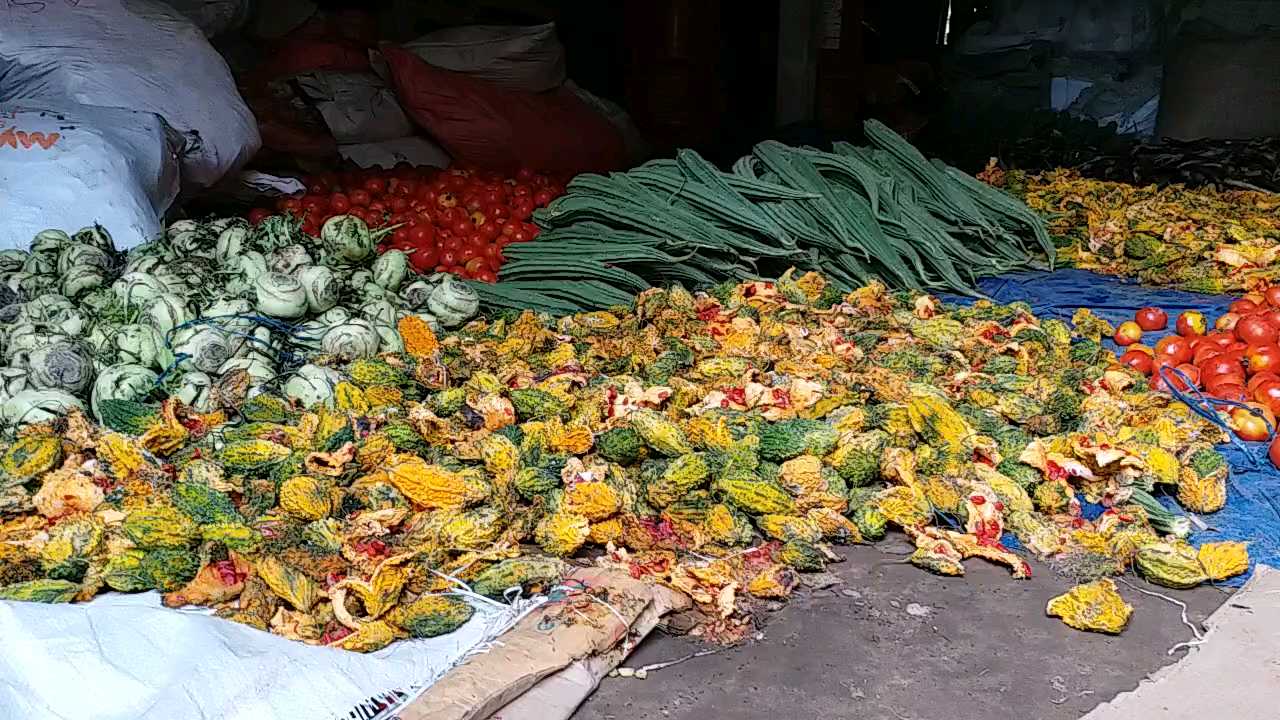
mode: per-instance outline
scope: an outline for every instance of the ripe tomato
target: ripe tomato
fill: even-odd
[[[434,244],[435,234],[431,227],[426,225],[417,225],[409,230],[409,236],[412,243],[416,246],[420,247]]]
[[[432,272],[434,267],[439,261],[439,254],[436,248],[432,246],[421,246],[419,247],[414,247],[409,251],[409,262],[416,272],[423,274],[428,274]]]
[[[495,203],[482,208],[488,218],[503,219],[510,217],[510,211],[509,207],[502,203]]]
[[[1262,441],[1270,438],[1271,431],[1275,426],[1275,416],[1267,406],[1255,402],[1248,404],[1248,408],[1236,408],[1232,410],[1228,424],[1239,438],[1246,441]]]
[[[1257,305],[1253,301],[1242,298],[1234,301],[1228,306],[1228,312],[1243,315],[1253,312],[1257,309]]]
[[[450,249],[445,249],[440,255],[439,260],[441,264],[449,267],[456,266],[459,260],[457,252]]]
[[[1216,330],[1224,332],[1233,332],[1235,327],[1241,316],[1238,313],[1228,312],[1217,318],[1214,324]]]
[[[464,266],[468,276],[475,277],[476,273],[483,271],[488,271],[486,260],[482,257],[473,257],[466,261]]]
[[[1280,381],[1273,380],[1269,380],[1259,384],[1251,391],[1253,399],[1258,402],[1266,405],[1274,410],[1277,403],[1280,403]]]
[[[478,258],[483,259],[482,252],[474,246],[468,244],[464,244],[461,250],[457,254],[459,262],[465,265],[467,263],[473,259]]]
[[[1167,325],[1167,315],[1164,311],[1154,307],[1144,307],[1135,313],[1135,321],[1142,330],[1147,331],[1152,331],[1164,329]]]
[[[304,212],[318,216],[321,211],[327,209],[328,203],[327,196],[315,195],[308,194],[302,198],[302,208]]]
[[[405,197],[397,196],[391,198],[387,205],[390,210],[395,213],[401,213],[406,212],[409,208],[409,200]]]
[[[1249,380],[1247,386],[1248,392],[1253,393],[1263,382],[1273,381],[1280,382],[1280,374],[1272,372],[1261,372],[1252,376]]]
[[[411,198],[416,194],[417,188],[417,183],[411,179],[398,180],[398,182],[392,192],[395,197]]]
[[[527,196],[522,196],[514,199],[511,204],[511,217],[523,221],[529,219],[536,208],[531,198]]]
[[[454,234],[462,237],[466,237],[474,230],[474,226],[470,220],[470,219],[465,218],[455,221],[448,227]]]
[[[257,226],[268,217],[272,215],[270,210],[263,208],[253,208],[248,215],[248,220],[252,225]]]
[[[1203,335],[1207,328],[1206,320],[1203,314],[1197,311],[1192,310],[1181,313],[1178,317],[1176,323],[1176,332],[1180,335],[1186,336],[1199,335]]]
[[[381,195],[387,191],[387,182],[383,178],[371,177],[363,182],[362,189],[368,192],[371,196],[376,195]]]
[[[505,193],[498,189],[493,187],[487,187],[480,197],[482,203],[482,207],[486,208],[491,206],[500,204],[505,201]]]
[[[1196,347],[1193,352],[1192,363],[1198,366],[1202,366],[1208,360],[1222,354],[1223,350],[1215,345],[1203,343]]]
[[[1131,349],[1120,356],[1119,362],[1145,375],[1151,375],[1153,364],[1152,356],[1148,353]]]
[[[1157,356],[1167,356],[1176,364],[1188,363],[1192,358],[1192,354],[1189,343],[1186,338],[1176,335],[1171,335],[1160,339],[1156,344],[1155,351]]]
[[[1272,463],[1278,468],[1280,468],[1280,438],[1277,438],[1272,441],[1268,451],[1268,455]]]
[[[498,279],[494,271],[485,269],[479,271],[474,274],[474,279],[482,282],[491,283],[496,283]]]
[[[1249,373],[1255,373],[1280,370],[1280,347],[1274,343],[1251,346],[1245,353],[1245,357],[1248,364]]]
[[[541,207],[546,207],[553,199],[552,193],[544,189],[537,192],[533,195],[533,200],[536,206]]]
[[[526,227],[521,227],[514,232],[511,237],[513,242],[521,243],[530,241],[533,239],[530,233]]]
[[[521,182],[526,182],[530,181],[535,177],[536,173],[533,169],[526,167],[520,167],[515,174],[515,179]]]
[[[466,277],[466,271],[464,267],[460,265],[455,265],[447,268],[446,272],[451,273],[459,277]]]
[[[373,200],[368,205],[369,211],[377,213],[385,213],[389,209],[387,204],[380,200]]]
[[[281,211],[293,214],[297,214],[301,210],[302,202],[300,197],[291,197],[282,198],[278,203],[278,206]]]
[[[330,209],[337,213],[341,214],[345,213],[350,209],[351,205],[349,197],[345,194],[340,192],[335,192],[330,196],[329,201]]]
[[[399,246],[412,245],[411,234],[410,236],[411,230],[406,227],[402,227],[395,230],[392,234],[391,238],[393,243]]]
[[[1280,285],[1274,285],[1264,290],[1264,297],[1268,305],[1274,308],[1280,308]]]
[[[1206,392],[1214,398],[1235,402],[1244,402],[1248,400],[1247,394],[1244,388],[1237,384],[1223,384],[1211,389],[1206,388]],[[1224,410],[1233,407],[1224,403],[1217,406],[1218,408]]]
[[[1254,315],[1241,318],[1236,324],[1234,331],[1241,341],[1245,342],[1252,346],[1264,344],[1275,343],[1278,336],[1277,328],[1261,317]]]
[[[1233,373],[1244,374],[1244,369],[1239,362],[1232,359],[1220,352],[1202,362],[1195,363],[1200,369],[1205,376],[1212,376]]]
[[[350,201],[353,206],[368,207],[371,202],[371,197],[369,193],[362,189],[358,189],[351,192],[349,196]]]
[[[487,222],[479,226],[478,231],[485,240],[490,242],[496,240],[500,235],[500,226],[492,222]]]

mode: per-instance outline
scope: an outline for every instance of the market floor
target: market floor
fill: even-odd
[[[903,563],[899,554],[910,551],[904,540],[891,540],[875,546],[841,549],[848,559],[828,569],[843,582],[823,589],[803,590],[785,607],[765,618],[762,638],[748,644],[650,673],[647,679],[606,678],[572,720],[630,720],[636,718],[743,720],[920,720],[943,717],[953,720],[1076,720],[1098,704],[1136,686],[1146,675],[1182,656],[1166,654],[1171,646],[1192,638],[1176,606],[1119,583],[1120,592],[1135,608],[1128,628],[1118,637],[1075,631],[1043,613],[1047,600],[1072,584],[1040,563],[1032,564],[1037,573],[1030,580],[1014,581],[1005,569],[974,559],[966,562],[966,577],[942,578]],[[625,663],[630,667],[673,660],[708,646],[655,631]],[[1167,591],[1130,576],[1126,579],[1137,587],[1175,597],[1188,605],[1190,620],[1198,625],[1228,597],[1226,591],[1206,586],[1190,591]]]

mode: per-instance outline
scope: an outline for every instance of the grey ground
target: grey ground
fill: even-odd
[[[764,618],[761,639],[652,673],[644,680],[607,677],[572,720],[648,719],[731,720],[926,720],[1074,720],[1120,692],[1133,689],[1146,675],[1182,656],[1166,654],[1172,645],[1192,638],[1178,607],[1120,584],[1120,592],[1135,608],[1128,628],[1118,637],[1076,631],[1043,614],[1047,600],[1072,585],[1037,562],[1030,580],[1012,580],[1005,569],[977,559],[967,561],[965,578],[941,578],[899,561],[906,542],[892,539],[876,546],[841,549],[848,559],[829,568],[843,582],[824,589],[802,590],[784,607]],[[655,631],[625,663],[631,667],[677,659],[708,646]],[[1134,585],[1177,598],[1188,605],[1190,621],[1199,624],[1229,597],[1224,590],[1207,587],[1182,592],[1155,588],[1131,576]]]

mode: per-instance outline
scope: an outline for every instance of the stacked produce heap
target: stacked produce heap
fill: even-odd
[[[1088,583],[1049,604],[1071,626],[1118,632],[1130,613],[1107,577],[1134,567],[1151,581],[1179,588],[1244,572],[1249,563],[1242,543],[1187,545],[1188,520],[1164,509],[1150,493],[1162,486],[1193,512],[1212,512],[1224,504],[1228,468],[1212,446],[1222,434],[1099,350],[1100,323],[1083,312],[1072,329],[1015,305],[948,309],[927,295],[891,293],[878,283],[845,293],[815,274],[786,274],[776,282],[727,283],[698,296],[676,287],[643,291],[630,306],[558,318],[517,311],[440,335],[416,314],[397,321],[404,350],[354,359],[333,352],[314,364],[342,379],[289,399],[268,390],[252,392],[244,369],[229,374],[199,410],[175,398],[156,405],[116,397],[98,401],[104,428],[77,412],[24,425],[0,455],[0,598],[53,602],[89,599],[101,591],[163,590],[167,604],[213,606],[219,615],[306,642],[369,652],[404,637],[431,637],[458,628],[471,610],[450,593],[456,579],[489,596],[553,587],[571,558],[598,547],[594,560],[687,592],[705,613],[704,634],[730,640],[746,632],[752,599],[786,597],[797,584],[795,572],[819,570],[839,557],[824,543],[875,542],[891,527],[905,531],[917,548],[910,561],[934,572],[959,576],[972,555],[1008,565],[1014,577],[1026,577],[1032,568],[1007,542]],[[1107,508],[1087,520],[1077,495]]]
[[[1180,186],[1139,186],[1087,179],[1071,171],[1055,171],[1036,176],[990,169],[980,176],[1007,189],[1044,217],[1058,247],[1059,263],[1106,274],[1138,278],[1145,283],[1215,294],[1261,290],[1280,281],[1277,262],[1280,257],[1280,195],[1250,191],[1218,191],[1208,188],[1193,190]]]

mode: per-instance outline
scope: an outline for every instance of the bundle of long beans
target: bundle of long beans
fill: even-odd
[[[634,294],[652,286],[676,283],[692,287],[779,275],[789,267],[822,271],[845,291],[877,279],[897,288],[940,290],[977,295],[977,278],[1016,269],[1052,266],[1053,245],[1042,222],[1018,201],[945,164],[929,161],[905,140],[879,122],[867,122],[868,148],[838,142],[833,153],[765,141],[725,173],[688,149],[675,158],[650,162],[626,173],[578,176],[569,184],[567,193],[535,216],[543,231],[534,242],[508,246],[499,284],[476,287],[489,306],[567,312],[629,303]]]

